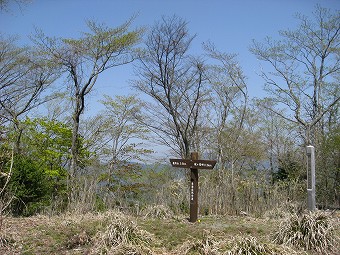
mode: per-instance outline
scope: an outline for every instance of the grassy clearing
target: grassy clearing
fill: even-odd
[[[1,235],[0,254],[117,254],[143,254],[162,255],[169,254],[173,255],[180,254],[228,255],[241,254],[283,254],[324,254],[324,250],[320,253],[319,249],[309,249],[306,253],[302,247],[291,246],[287,243],[275,244],[272,239],[273,235],[280,227],[281,219],[225,216],[221,217],[212,216],[200,218],[200,222],[192,224],[184,217],[177,217],[167,218],[157,217],[157,213],[152,218],[143,216],[137,217],[128,216],[114,211],[98,214],[72,215],[65,215],[54,217],[37,216],[28,218],[5,218],[4,225]],[[339,217],[333,214],[333,218],[327,223],[333,225],[335,239],[339,237]],[[337,254],[337,246],[328,254]]]

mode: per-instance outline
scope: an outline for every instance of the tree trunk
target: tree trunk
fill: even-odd
[[[80,113],[81,115],[80,106],[81,102],[80,98],[76,98],[76,104],[74,112],[72,117],[73,123],[72,136],[71,155],[70,175],[72,179],[76,177],[77,175],[77,171],[79,155],[79,148],[78,144],[79,138],[79,131]]]

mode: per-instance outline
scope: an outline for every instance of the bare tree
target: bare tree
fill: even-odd
[[[78,149],[80,116],[84,112],[86,96],[90,94],[96,82],[99,75],[103,72],[111,68],[129,63],[134,60],[133,52],[133,48],[139,41],[142,33],[141,29],[129,31],[132,20],[131,19],[117,28],[110,28],[103,25],[92,22],[87,23],[90,32],[83,34],[82,38],[78,39],[60,39],[45,37],[42,33],[38,33],[35,38],[36,45],[52,61],[57,64],[66,78],[69,93],[73,103],[73,112],[72,117],[73,125],[72,146],[71,151],[72,157],[70,169],[70,176],[77,176],[78,154]]]
[[[291,30],[279,31],[283,39],[278,42],[267,37],[265,43],[254,42],[251,51],[256,55],[258,59],[267,62],[273,69],[273,71],[260,73],[266,82],[266,90],[270,93],[270,97],[279,103],[279,107],[284,106],[288,108],[291,114],[282,114],[280,110],[270,109],[274,112],[284,118],[299,124],[303,126],[306,132],[305,137],[305,141],[307,145],[313,143],[312,129],[326,114],[336,109],[339,105],[340,96],[339,91],[340,51],[339,47],[340,41],[340,12],[336,11],[332,14],[330,10],[317,6],[313,20],[301,15],[296,15],[300,22],[300,26],[295,30]]]
[[[10,163],[9,170],[7,171],[0,166],[0,181],[1,185],[0,188],[0,234],[2,230],[3,232],[3,227],[4,215],[6,211],[10,206],[12,202],[15,197],[11,194],[8,191],[8,185],[10,181],[12,175],[14,159],[14,149],[12,148],[10,159]],[[1,160],[3,155],[1,155],[0,154]]]
[[[45,93],[52,83],[54,82],[58,75],[48,61],[43,58],[34,50],[27,48],[21,48],[14,45],[13,38],[9,37],[8,39],[2,39],[0,42],[0,96],[0,117],[2,124],[4,124],[9,121],[14,128],[16,142],[15,143],[15,152],[20,152],[20,139],[22,131],[19,118],[27,114],[33,109],[51,99],[52,97],[49,93]]]
[[[208,118],[211,122],[207,125],[211,127],[210,133],[210,137],[212,136],[211,144],[215,144],[215,150],[220,167],[223,169],[226,163],[230,163],[238,158],[232,157],[239,147],[238,144],[244,125],[248,103],[248,96],[246,78],[238,62],[235,54],[229,54],[221,52],[215,48],[214,44],[209,43],[204,44],[204,48],[209,58],[211,63],[207,69],[206,75],[211,85],[210,101],[208,107]]]
[[[320,146],[322,139],[325,133],[326,116],[328,115],[328,132],[332,127],[333,123],[337,126],[337,113],[339,108],[340,96],[339,84],[340,72],[340,11],[331,12],[330,10],[317,6],[315,11],[313,20],[301,15],[296,15],[300,22],[300,26],[295,30],[289,30],[281,31],[282,40],[278,41],[267,38],[265,43],[254,42],[251,50],[259,59],[269,63],[273,71],[267,73],[262,71],[262,76],[266,82],[266,89],[271,94],[270,97],[274,102],[277,102],[279,107],[285,106],[288,111],[284,114],[277,109],[270,109],[280,116],[303,127],[305,133],[303,136],[306,147],[307,165],[307,182],[308,206],[309,210],[315,210],[316,206],[315,198],[316,196],[315,166],[314,145]]]
[[[90,150],[96,153],[101,164],[104,168],[99,178],[104,182],[101,186],[105,198],[108,205],[113,202],[112,195],[117,199],[120,193],[119,190],[123,191],[124,195],[128,195],[124,191],[130,190],[138,187],[137,183],[139,183],[142,169],[141,163],[148,159],[153,150],[147,148],[145,141],[147,140],[148,130],[138,122],[135,121],[135,116],[140,115],[142,102],[135,96],[118,96],[112,97],[105,95],[103,100],[99,101],[105,106],[105,110],[101,112],[88,122],[87,133],[82,133],[88,140],[92,140]]]
[[[9,6],[10,2],[12,2],[16,4],[21,10],[23,6],[23,5],[27,5],[27,4],[32,2],[32,0],[0,0],[0,11],[4,11],[9,12]]]
[[[141,91],[150,96],[157,104],[150,104],[146,109],[149,115],[149,121],[143,120],[158,137],[158,141],[170,147],[175,153],[184,158],[190,158],[190,149],[193,149],[193,139],[198,128],[202,105],[205,99],[205,89],[204,68],[203,62],[190,56],[188,52],[189,48],[194,37],[189,34],[187,27],[187,22],[176,16],[171,17],[163,17],[161,21],[156,23],[152,28],[145,42],[145,53],[136,69],[140,79],[134,82],[134,86]]]
[[[5,105],[5,101],[11,98],[12,87],[18,82],[27,74],[29,70],[28,66],[29,60],[28,56],[25,54],[26,48],[20,48],[15,45],[16,38],[12,37],[7,38],[1,35],[0,40],[0,101],[1,105]],[[9,118],[3,106],[1,106],[0,111],[0,116],[1,124],[4,124]]]

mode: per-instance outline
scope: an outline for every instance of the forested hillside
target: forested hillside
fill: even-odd
[[[340,208],[340,188],[339,63],[340,18],[338,10],[330,10],[317,6],[311,16],[296,15],[298,26],[280,31],[280,38],[249,42],[251,51],[263,65],[262,74],[265,96],[257,98],[250,94],[248,81],[236,54],[221,51],[211,42],[204,42],[200,51],[192,51],[191,46],[198,38],[188,29],[188,21],[178,16],[164,16],[153,24],[137,27],[133,24],[136,17],[127,18],[126,22],[114,28],[95,21],[87,21],[87,31],[74,38],[52,37],[37,29],[31,37],[31,44],[23,48],[12,35],[1,34],[0,43],[0,215],[28,216],[40,213],[56,214],[76,211],[81,213],[121,209],[137,212],[151,205],[165,205],[176,214],[188,214],[189,184],[185,170],[170,168],[169,157],[188,159],[191,152],[199,152],[200,158],[217,160],[216,169],[200,171],[199,192],[199,215],[236,215],[243,214],[259,216],[283,203],[292,203],[302,209],[306,208],[306,144],[316,147],[316,202],[319,209]],[[107,95],[100,102],[103,110],[97,111],[88,101],[95,91],[98,79],[109,70],[133,64],[136,77],[130,84],[139,95]],[[164,151],[168,158],[157,158],[156,145]]]

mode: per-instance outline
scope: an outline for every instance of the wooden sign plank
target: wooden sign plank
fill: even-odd
[[[192,164],[190,159],[170,159],[171,165],[174,167],[186,168],[190,168],[192,165]]]
[[[192,163],[192,168],[201,169],[213,169],[216,163],[216,161],[214,160],[193,160]]]
[[[214,160],[199,160],[181,159],[170,159],[170,162],[173,167],[187,168],[202,169],[213,169],[216,163],[216,161]]]

